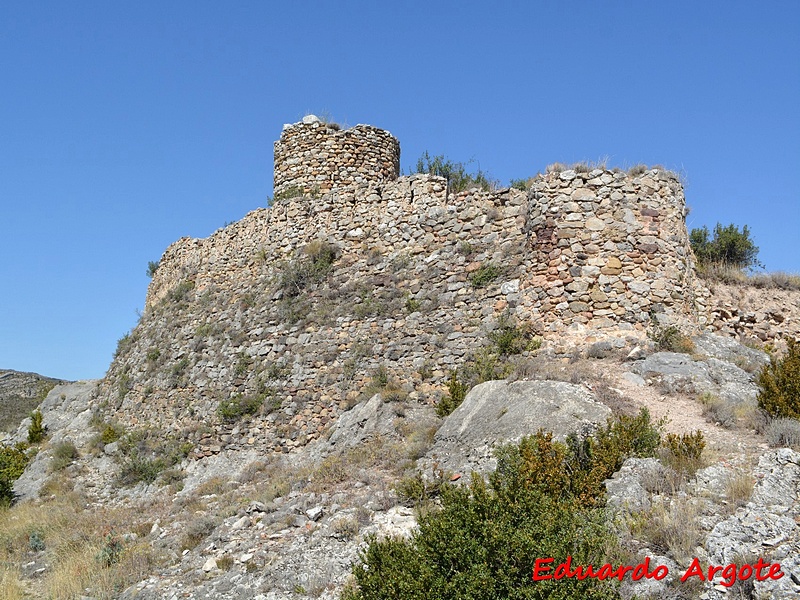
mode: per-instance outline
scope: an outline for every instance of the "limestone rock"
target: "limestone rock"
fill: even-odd
[[[517,442],[524,436],[534,434],[540,429],[553,432],[555,439],[564,440],[569,433],[591,431],[599,424],[604,424],[612,413],[606,406],[596,401],[591,393],[584,387],[563,382],[545,381],[519,381],[511,383],[503,381],[489,381],[474,387],[456,410],[445,419],[435,436],[434,445],[426,455],[424,463],[431,465],[436,462],[447,471],[468,473],[474,470],[485,474],[497,465],[492,453],[495,448],[506,443]]]

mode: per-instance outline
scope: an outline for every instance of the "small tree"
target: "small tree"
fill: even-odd
[[[40,442],[45,438],[47,428],[43,424],[43,415],[38,409],[30,413],[31,423],[28,429],[28,442],[32,444]]]
[[[160,261],[149,261],[148,264],[146,273],[149,278],[152,278],[155,274],[160,264]]]
[[[784,417],[800,419],[800,344],[789,338],[788,343],[788,353],[780,360],[772,357],[771,362],[763,368],[758,377],[757,382],[760,388],[757,398],[759,407],[771,417],[776,418]]]
[[[759,249],[750,238],[750,231],[746,224],[740,231],[737,225],[732,224],[723,227],[720,223],[716,224],[712,236],[707,227],[691,229],[690,242],[693,251],[700,265],[717,264],[724,264],[740,269],[758,267],[762,266],[757,259]]]

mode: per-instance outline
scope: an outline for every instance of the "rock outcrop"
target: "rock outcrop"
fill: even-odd
[[[544,381],[489,381],[476,386],[469,392],[463,402],[445,419],[435,435],[434,443],[422,463],[427,466],[435,465],[443,471],[468,474],[474,471],[484,474],[493,471],[496,466],[494,450],[505,444],[517,442],[523,437],[541,430],[552,432],[555,439],[562,441],[571,433],[589,434],[600,424],[604,424],[611,415],[610,409],[597,401],[585,387],[564,382]]]

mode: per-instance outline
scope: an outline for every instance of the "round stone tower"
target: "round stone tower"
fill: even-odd
[[[274,194],[276,198],[289,195],[322,194],[335,188],[358,184],[395,180],[399,175],[400,146],[398,140],[388,132],[368,125],[358,125],[342,131],[338,126],[320,121],[316,116],[308,115],[300,122],[284,126],[280,139],[274,145]]]

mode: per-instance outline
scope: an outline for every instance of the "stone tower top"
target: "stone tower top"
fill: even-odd
[[[308,115],[300,122],[284,126],[280,139],[274,145],[274,197],[303,194],[324,193],[335,188],[357,184],[395,180],[399,175],[400,146],[398,140],[387,131],[367,125],[358,125],[342,131],[338,125],[324,122],[314,115]]]

